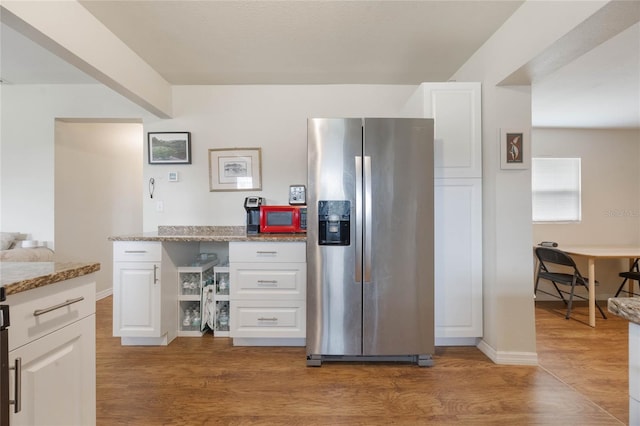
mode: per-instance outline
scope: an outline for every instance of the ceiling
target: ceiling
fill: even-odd
[[[93,0],[80,3],[170,83],[175,85],[212,84],[417,84],[426,81],[447,81],[520,5],[521,1],[166,1],[101,1]],[[533,85],[533,125],[539,127],[617,127],[640,128],[640,23],[636,25]],[[96,83],[93,79],[3,24],[0,29],[2,53],[0,67],[1,79],[13,84],[56,83]]]

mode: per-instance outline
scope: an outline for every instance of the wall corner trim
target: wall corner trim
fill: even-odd
[[[483,340],[476,346],[482,352],[492,361],[496,364],[507,365],[523,365],[538,366],[538,357],[536,352],[525,352],[497,351]]]

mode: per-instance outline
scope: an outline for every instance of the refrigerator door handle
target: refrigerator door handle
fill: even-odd
[[[362,256],[363,242],[362,238],[363,228],[363,190],[362,157],[356,156],[355,161],[355,241],[355,283],[362,283]]]
[[[365,156],[364,159],[364,232],[363,240],[364,258],[364,282],[371,282],[371,277],[372,235],[372,196],[371,173],[371,156]]]

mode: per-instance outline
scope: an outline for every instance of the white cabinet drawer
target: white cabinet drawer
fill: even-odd
[[[263,263],[258,265],[246,263],[231,263],[230,270],[231,292],[230,296],[232,300],[239,299],[260,299],[264,300],[279,299],[304,299],[306,292],[306,263],[279,263],[273,264]]]
[[[242,337],[259,338],[292,338],[305,337],[306,331],[306,301],[271,301],[267,302],[255,301],[235,301],[231,303],[232,314],[230,315],[231,337],[244,338]]]
[[[229,245],[229,258],[231,263],[240,262],[306,262],[306,243],[302,242],[231,242]]]
[[[95,313],[95,275],[90,274],[26,291],[6,297],[10,308],[11,322],[9,330],[9,351],[15,349],[65,326]]]
[[[162,242],[135,241],[116,241],[113,245],[113,261],[138,261],[157,262],[161,261],[162,255]]]

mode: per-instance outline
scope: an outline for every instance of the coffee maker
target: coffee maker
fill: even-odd
[[[258,234],[260,231],[260,206],[264,204],[264,199],[261,197],[250,196],[245,198],[244,205],[246,212],[246,234]]]

